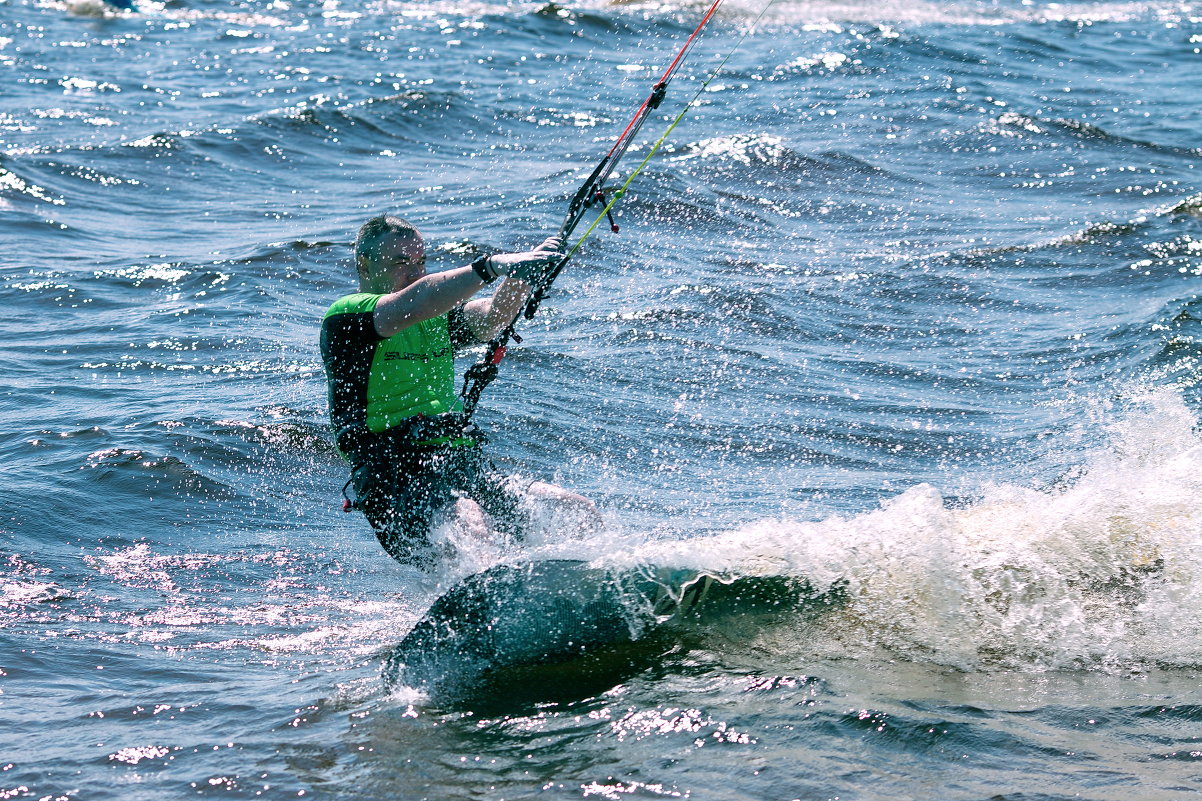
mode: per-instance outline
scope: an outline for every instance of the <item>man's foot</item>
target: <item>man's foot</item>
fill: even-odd
[[[527,496],[542,512],[543,528],[554,531],[557,538],[581,539],[604,529],[605,523],[594,502],[586,497],[549,483],[537,481],[528,486]]]

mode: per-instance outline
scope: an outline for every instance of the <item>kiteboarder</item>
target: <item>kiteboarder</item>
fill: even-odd
[[[353,249],[360,290],[336,300],[323,317],[320,345],[328,383],[330,414],[338,447],[351,467],[346,507],[362,510],[386,551],[400,562],[430,570],[447,554],[448,546],[433,544],[430,535],[441,523],[455,521],[471,535],[487,539],[493,530],[520,537],[525,523],[524,499],[547,499],[595,517],[591,501],[545,482],[525,483],[501,473],[482,452],[483,435],[465,417],[455,391],[453,352],[458,346],[490,339],[516,316],[539,278],[561,258],[562,241],[553,236],[531,251],[480,256],[469,265],[427,274],[425,241],[415,227],[399,217],[385,214],[369,219],[360,229]],[[504,278],[492,297],[472,299],[496,278]]]

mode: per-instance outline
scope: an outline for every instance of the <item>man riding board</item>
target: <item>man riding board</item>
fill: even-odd
[[[524,488],[500,473],[481,450],[482,434],[465,420],[455,389],[453,348],[490,339],[512,321],[532,291],[532,285],[561,255],[562,241],[551,237],[532,251],[481,256],[469,265],[429,275],[425,270],[425,243],[415,227],[397,216],[381,215],[368,220],[360,230],[353,249],[360,291],[336,300],[322,319],[321,350],[328,380],[330,411],[338,448],[350,463],[355,507],[364,512],[385,551],[401,562],[430,570],[442,554],[430,539],[430,532],[444,522],[456,521],[476,536],[487,537],[489,519],[497,530],[517,537],[523,533],[522,496],[550,499],[592,511],[592,502],[553,485],[537,481]],[[500,276],[505,278],[492,297],[472,300],[473,296]]]

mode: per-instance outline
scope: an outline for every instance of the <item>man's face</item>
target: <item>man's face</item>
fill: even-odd
[[[395,288],[400,289],[425,275],[425,247],[421,237],[412,237],[389,233],[380,239],[378,255],[377,269],[389,273]]]

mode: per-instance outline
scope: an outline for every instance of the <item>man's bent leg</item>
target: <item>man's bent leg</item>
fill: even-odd
[[[604,528],[604,523],[593,502],[582,496],[546,482],[537,481],[524,486],[515,477],[504,476],[479,448],[466,448],[453,453],[446,476],[454,481],[458,490],[475,502],[472,506],[486,513],[493,529],[502,534],[522,540],[535,529],[553,532],[562,537],[565,532],[576,532],[576,536],[582,536]]]
[[[520,495],[514,491],[509,481],[482,452],[479,448],[464,448],[455,453],[451,472],[457,488],[480,514],[485,530],[492,529],[502,534],[518,539],[523,538],[529,517],[521,510]]]
[[[493,538],[489,528],[485,513],[477,502],[469,498],[460,498],[454,503],[453,512],[454,520],[458,523],[465,534],[472,539],[484,542],[491,542]]]
[[[354,471],[353,478],[358,506],[372,526],[378,540],[387,553],[399,562],[430,571],[446,556],[444,549],[430,543],[429,534],[439,510],[449,507],[453,502],[452,495],[428,476],[413,475],[394,466],[363,465]]]

